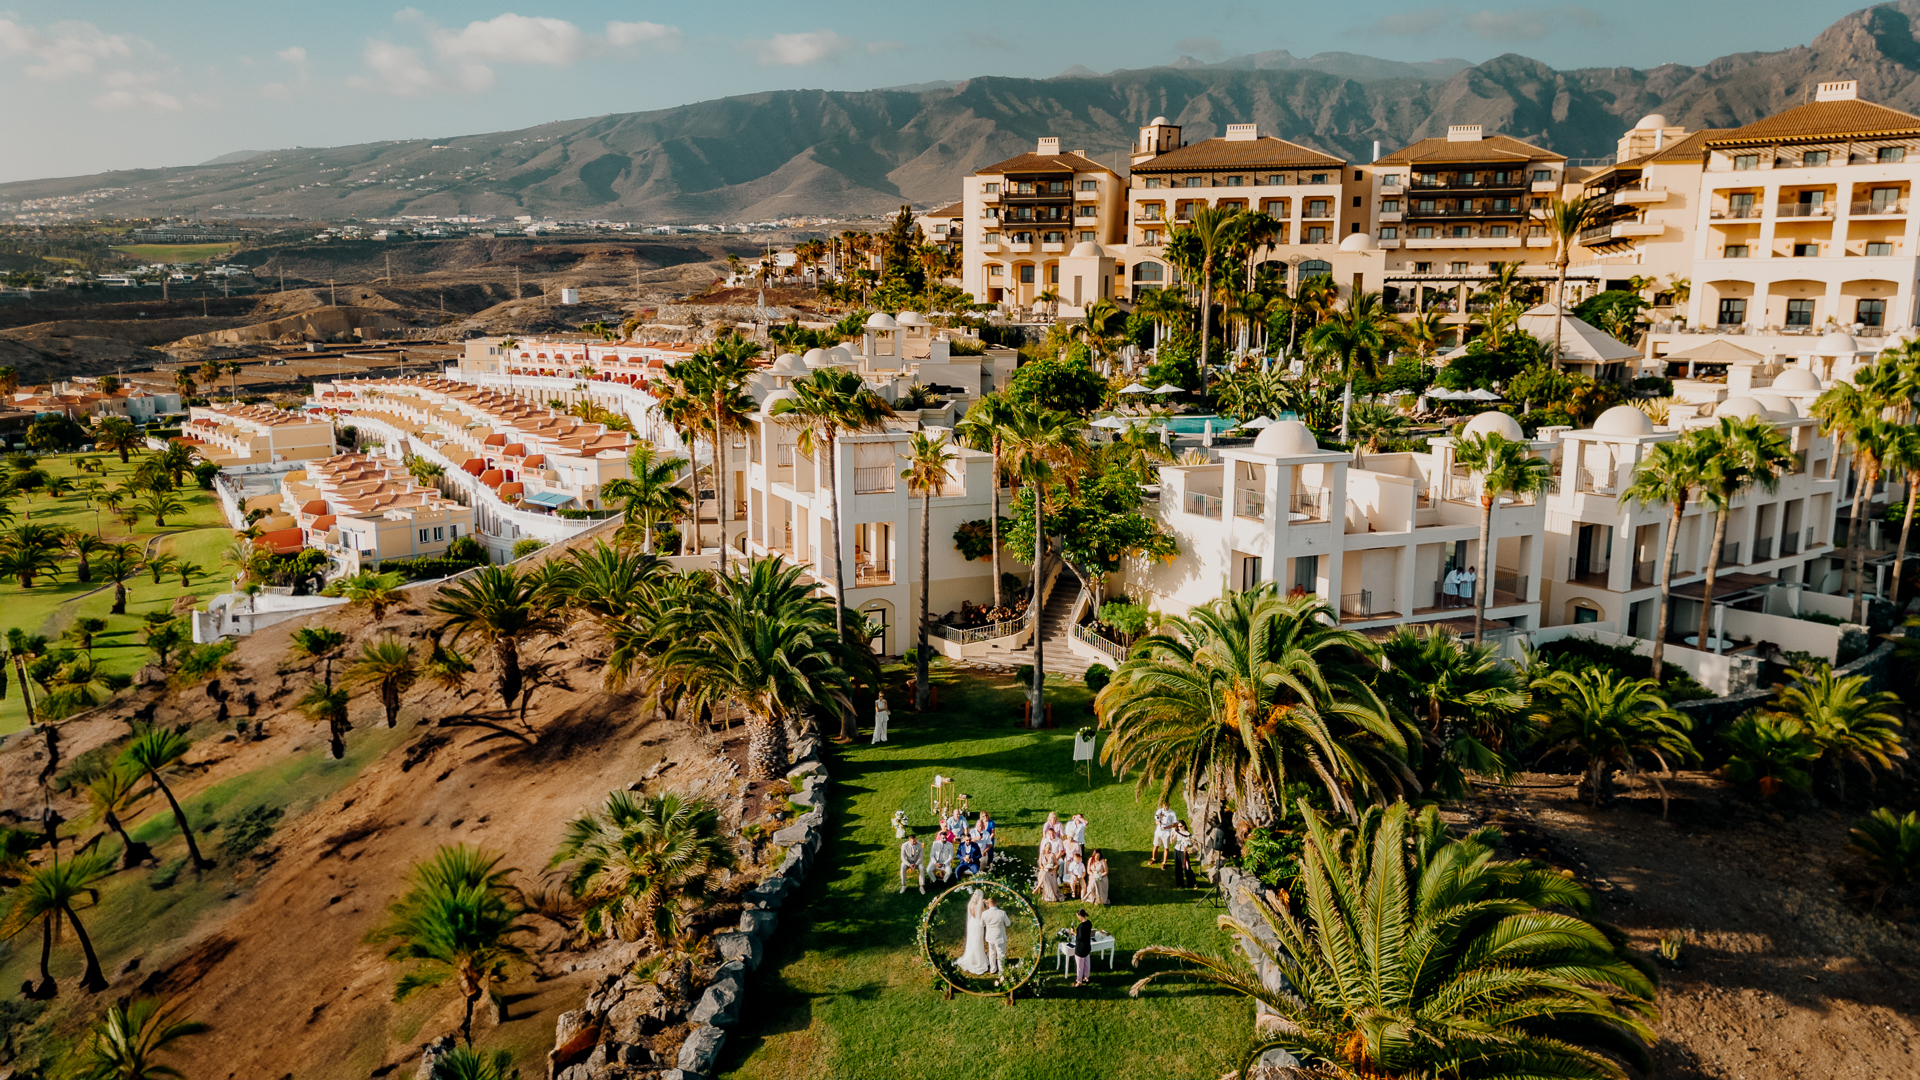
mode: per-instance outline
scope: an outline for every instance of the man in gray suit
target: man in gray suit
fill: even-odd
[[[988,954],[990,974],[1002,973],[1006,954],[1010,918],[1006,911],[998,908],[990,896],[986,901],[987,907],[981,917]]]

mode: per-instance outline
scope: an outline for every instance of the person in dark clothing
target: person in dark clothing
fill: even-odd
[[[1174,841],[1174,883],[1176,888],[1192,888],[1196,885],[1191,862],[1194,843],[1193,838],[1185,823],[1181,822],[1176,825]]]
[[[1077,913],[1077,921],[1073,934],[1073,952],[1076,974],[1073,987],[1085,986],[1090,980],[1093,927],[1085,910],[1080,908]]]

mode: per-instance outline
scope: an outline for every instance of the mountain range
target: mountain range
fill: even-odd
[[[1262,131],[1354,160],[1470,122],[1577,158],[1608,156],[1621,132],[1649,112],[1690,128],[1739,126],[1809,100],[1817,81],[1857,78],[1862,98],[1920,112],[1920,0],[1899,0],[1852,12],[1802,47],[1725,56],[1700,66],[1559,70],[1522,56],[1406,63],[1336,52],[1301,58],[1279,49],[1207,64],[1187,57],[1175,65],[1097,74],[1079,67],[1049,79],[992,77],[861,92],[790,90],[729,97],[665,109],[558,122],[492,134],[225,155],[203,165],[0,184],[0,202],[115,189],[93,203],[96,213],[129,215],[282,216],[317,219],[470,214],[671,222],[762,220],[804,215],[854,217],[951,202],[969,171],[1027,150],[1046,135],[1123,171],[1136,128],[1160,114],[1182,125],[1189,141],[1215,136],[1229,123],[1256,123]]]

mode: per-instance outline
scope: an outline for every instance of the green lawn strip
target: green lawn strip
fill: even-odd
[[[227,243],[114,245],[113,250],[141,259],[176,264],[194,263],[229,254],[241,246],[236,241]]]
[[[1073,730],[1091,720],[1085,687],[1064,683],[1049,689],[1061,729],[1035,733],[1014,728],[1022,694],[1007,677],[936,672],[942,709],[923,718],[900,710],[885,746],[855,745],[835,754],[827,845],[800,895],[788,903],[768,959],[750,981],[744,1022],[730,1038],[721,1069],[729,1077],[1071,1078],[1216,1076],[1228,1069],[1250,1035],[1252,1010],[1245,1000],[1217,991],[1186,987],[1156,988],[1130,1000],[1130,950],[1153,942],[1220,951],[1226,944],[1202,892],[1174,891],[1166,869],[1147,868],[1153,802],[1096,765],[1090,780],[1071,760]],[[1047,811],[1088,816],[1090,845],[1105,852],[1111,864],[1113,907],[1093,911],[1095,926],[1113,932],[1120,946],[1112,974],[1097,960],[1094,987],[1077,991],[1050,981],[1045,996],[1009,1006],[998,1000],[963,997],[945,1001],[912,949],[915,929],[929,897],[897,893],[897,846],[889,823],[894,810],[905,809],[923,839],[931,825],[930,784],[935,772],[953,777],[975,806],[994,812],[1003,846],[1030,864]],[[1041,905],[1050,945],[1045,972],[1055,972],[1050,941],[1055,929],[1071,924],[1077,902]]]

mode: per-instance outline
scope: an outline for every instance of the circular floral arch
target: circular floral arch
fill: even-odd
[[[1045,953],[1043,920],[1038,910],[1021,890],[998,880],[978,877],[953,885],[933,898],[924,912],[916,934],[916,944],[921,960],[931,969],[949,997],[955,992],[985,997],[1004,997],[1009,1001],[1037,975]],[[1008,956],[1000,976],[974,976],[960,970],[953,958],[933,949],[931,931],[935,916],[940,907],[957,893],[978,889],[993,899],[1014,918],[1025,917],[1033,932],[1033,943],[1027,955],[1019,957]]]

